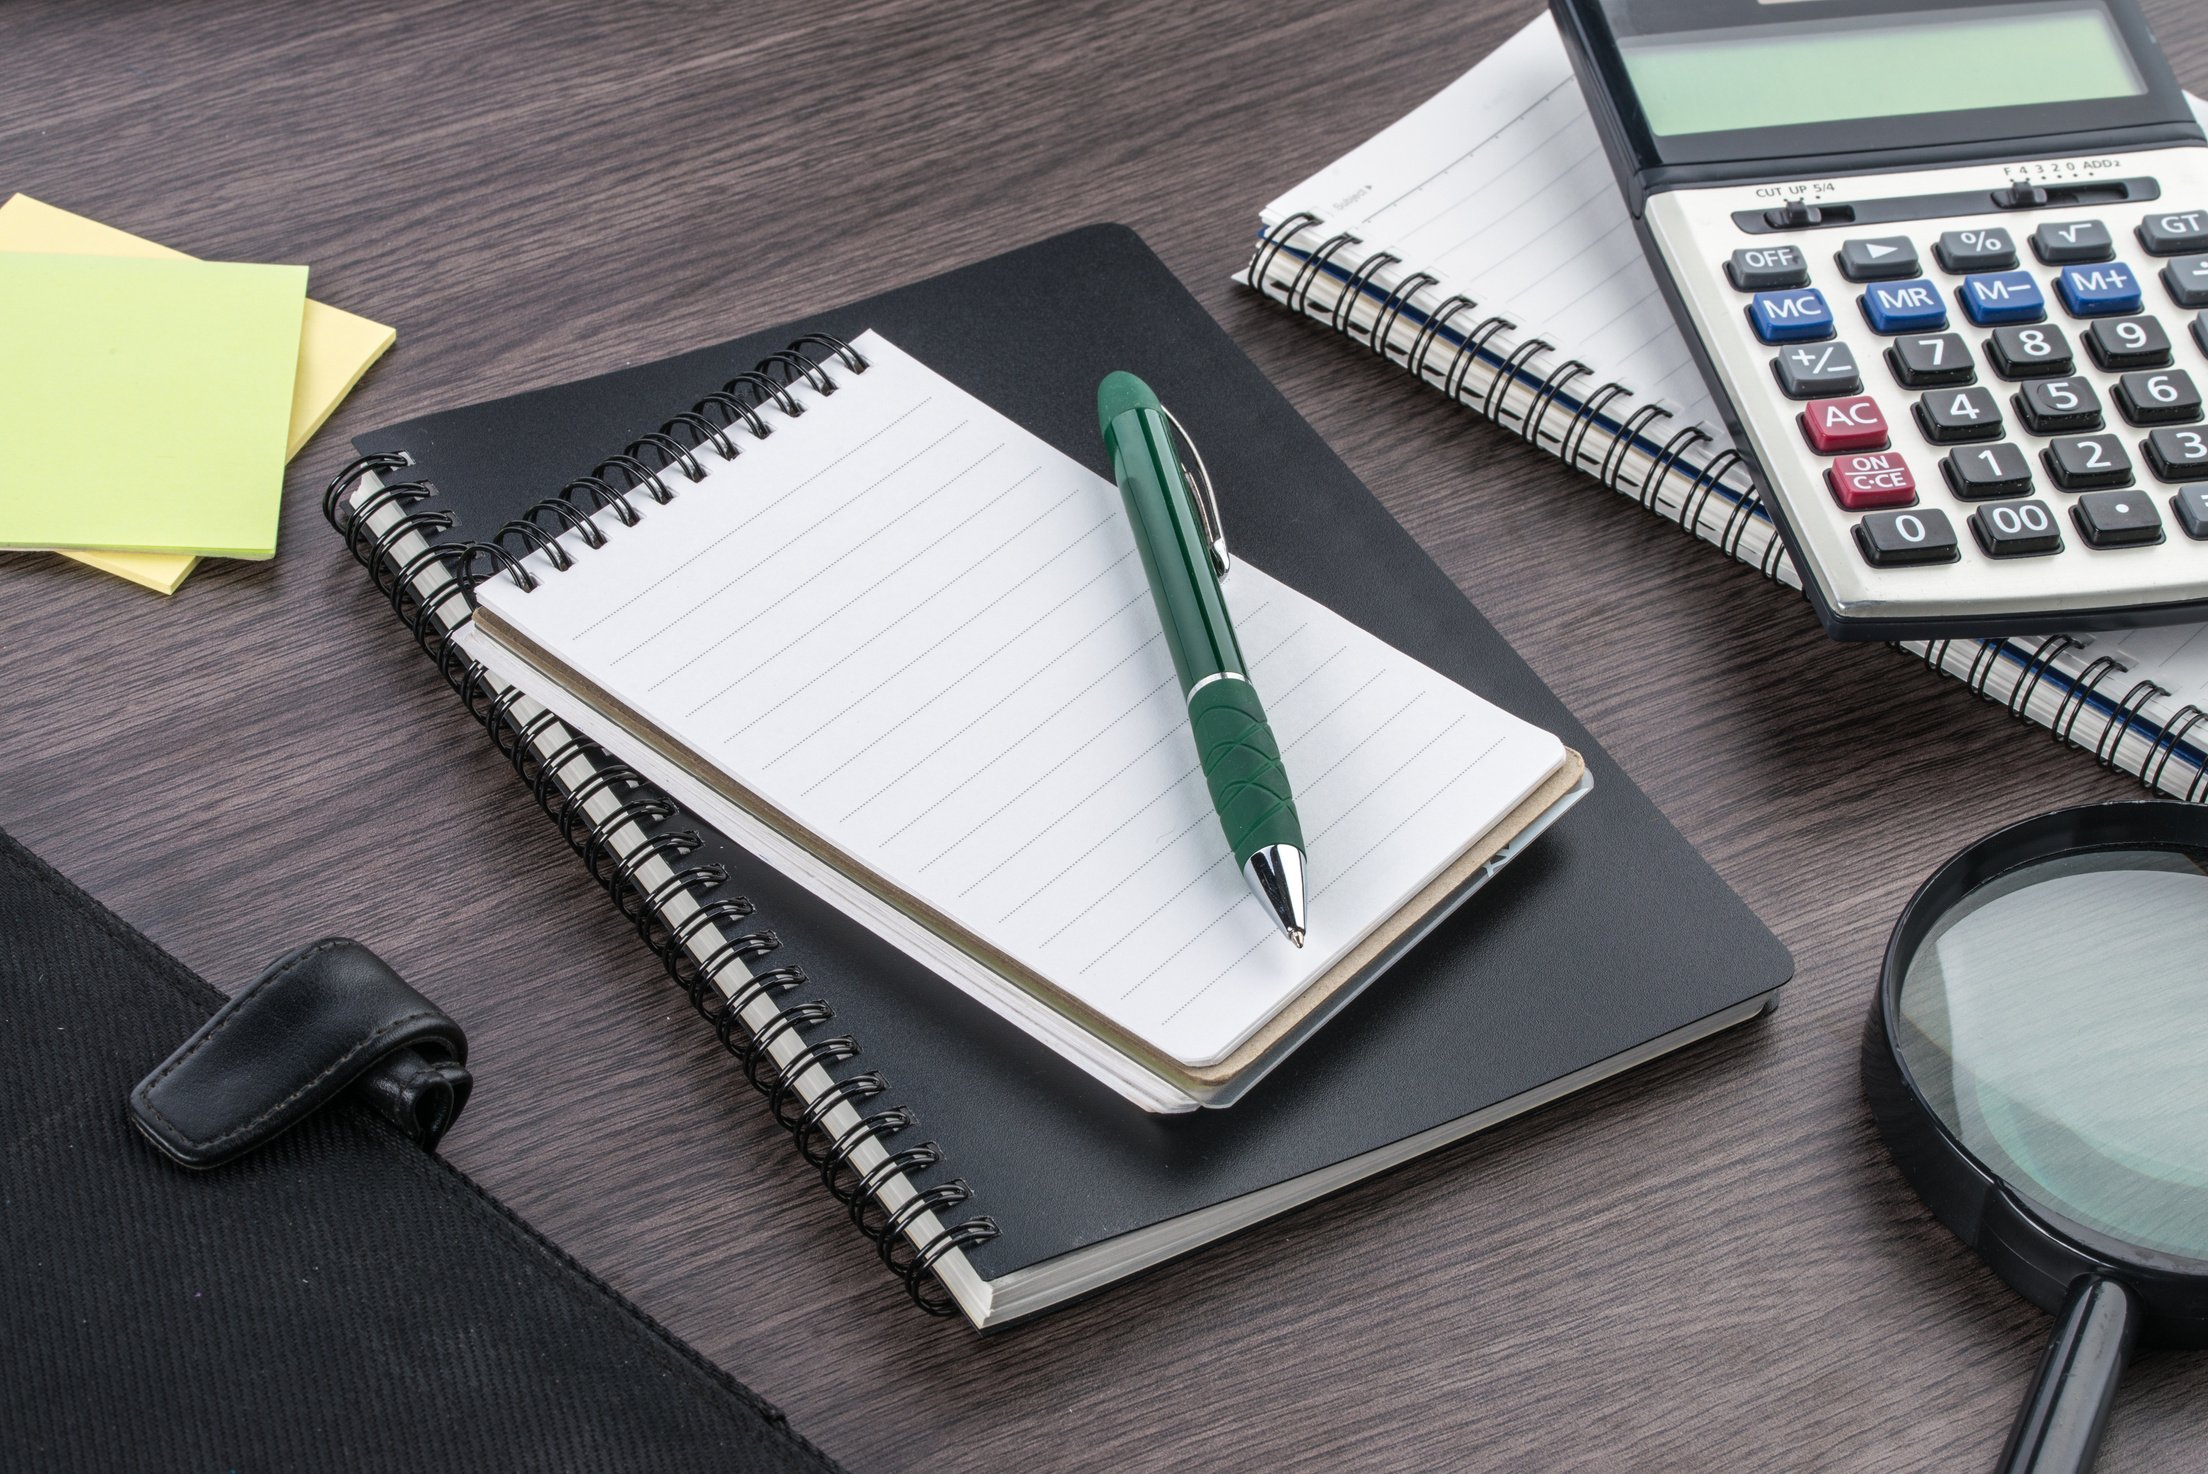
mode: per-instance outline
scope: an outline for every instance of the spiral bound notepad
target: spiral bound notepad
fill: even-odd
[[[670,495],[629,497],[560,533],[483,586],[463,648],[860,921],[1152,1110],[1225,1102],[1280,1053],[1278,1036],[1244,1049],[1287,1010],[1301,1022],[1377,974],[1401,940],[1463,894],[1466,875],[1529,822],[1519,809],[1575,761],[1558,740],[1449,681],[1244,561],[1222,583],[1284,751],[1309,841],[1311,927],[1301,949],[1282,936],[1249,892],[1219,831],[1168,652],[1116,488],[872,332],[753,411],[718,425],[653,484]]]
[[[1553,21],[1545,13],[1435,97],[1267,206],[1243,282],[1401,366],[1424,382],[1779,582],[1798,589],[1801,581],[1718,416],[1646,262]],[[2208,625],[2163,629],[1902,643],[1897,648],[2152,788],[2190,799],[2208,798]]]
[[[358,437],[359,457],[330,483],[323,509],[390,608],[735,1062],[831,1206],[921,1308],[990,1329],[1037,1315],[1759,1014],[1791,973],[1787,954],[1131,230],[1095,225],[787,324],[604,375],[432,414]],[[689,486],[681,459],[729,426],[750,460],[751,417],[795,446],[818,410],[780,429],[813,373],[853,388],[826,335],[855,336],[870,325],[1061,453],[1101,457],[1092,402],[1097,379],[1169,342],[1175,351],[1146,375],[1203,440],[1237,553],[1414,660],[1583,753],[1588,793],[1529,850],[1578,766],[1570,763],[1523,804],[1517,840],[1467,855],[1473,881],[1526,850],[1469,905],[1403,953],[1381,981],[1227,1111],[1139,1112],[718,829],[710,811],[652,781],[465,652],[475,599],[554,532],[593,521],[611,547]],[[753,1153],[735,1145],[693,1165],[698,1191],[778,1192]],[[809,1234],[799,1255],[837,1252]]]

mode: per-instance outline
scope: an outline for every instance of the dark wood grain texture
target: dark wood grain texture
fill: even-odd
[[[767,1396],[852,1469],[1945,1469],[1989,1464],[2048,1327],[1926,1215],[1877,1146],[1856,1086],[1856,1043],[1886,927],[1915,881],[1958,845],[2030,810],[2140,791],[1885,649],[1827,643],[1802,603],[1230,283],[1260,204],[1446,83],[1534,12],[1532,3],[767,4],[258,7],[228,1],[185,7],[15,3],[0,13],[0,184],[212,258],[309,262],[315,296],[399,326],[399,343],[294,468],[276,561],[208,565],[168,601],[47,556],[0,556],[0,823],[225,988],[300,939],[334,930],[366,939],[468,1025],[481,1085],[446,1153],[642,1305]],[[1776,1017],[1451,1150],[1031,1327],[989,1341],[914,1314],[667,983],[320,524],[314,497],[354,432],[420,412],[675,352],[1099,218],[1133,223],[1789,946],[1801,969]],[[2208,1357],[2146,1353],[2126,1383],[2100,1468],[2111,1473],[2208,1464]],[[2184,0],[2148,0],[2183,77],[2208,88],[2208,16]]]

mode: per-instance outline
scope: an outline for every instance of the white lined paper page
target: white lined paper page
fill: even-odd
[[[1221,1060],[1424,887],[1563,762],[1557,739],[1509,716],[1245,563],[1225,581],[1241,642],[1279,738],[1309,844],[1311,929],[1305,949],[1292,948],[1249,895],[1210,804],[1174,674],[1116,488],[871,333],[856,344],[873,366],[862,375],[835,368],[836,394],[802,391],[802,417],[767,412],[775,432],[728,462],[706,450],[702,483],[669,475],[676,499],[609,533],[601,550],[566,539],[576,566],[562,573],[535,559],[536,592],[495,579],[481,590],[484,607],[687,750],[839,852],[1166,1055],[1194,1069]]]
[[[1544,13],[1431,100],[1273,202],[1262,214],[1267,226],[1305,209],[1325,219],[1329,233],[1346,230],[1443,279],[1445,292],[1461,292],[1580,359],[1642,398],[1667,403],[1691,423],[1721,424],[1642,251],[1554,24]]]

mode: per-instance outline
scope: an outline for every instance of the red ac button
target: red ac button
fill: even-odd
[[[1826,478],[1835,499],[1847,510],[1868,510],[1912,505],[1916,499],[1913,476],[1902,457],[1896,451],[1843,455],[1827,469]]]
[[[1887,426],[1875,400],[1868,395],[1814,401],[1805,406],[1801,421],[1808,442],[1817,453],[1826,455],[1883,448],[1888,440]]]

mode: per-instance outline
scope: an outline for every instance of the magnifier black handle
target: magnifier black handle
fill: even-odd
[[[2083,1474],[2093,1462],[2107,1416],[2138,1331],[2139,1309],[2129,1292],[2114,1279],[2090,1276],[2075,1280],[1997,1468],[1997,1474]]]

